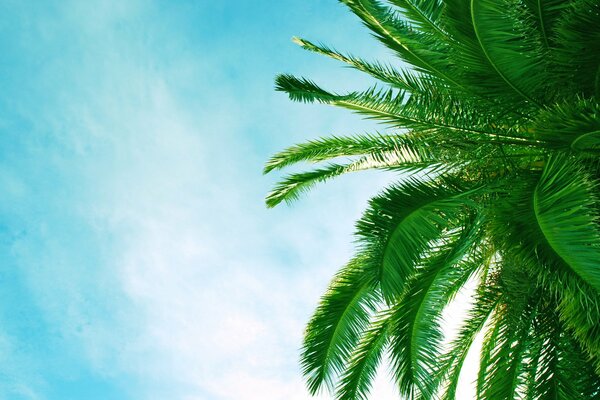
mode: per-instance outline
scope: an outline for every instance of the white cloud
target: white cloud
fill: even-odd
[[[333,133],[354,133],[369,125],[343,112],[284,104],[284,97],[262,88],[258,95],[254,83],[228,80],[217,48],[198,50],[196,58],[177,35],[166,32],[164,24],[157,24],[156,32],[145,31],[158,17],[139,3],[70,2],[64,20],[44,24],[45,36],[50,42],[62,22],[78,32],[73,59],[49,62],[44,80],[60,82],[66,73],[68,84],[55,84],[53,103],[35,117],[36,129],[51,129],[64,154],[57,156],[56,164],[78,188],[76,197],[63,199],[71,223],[85,225],[84,233],[92,235],[102,259],[95,262],[96,271],[80,270],[71,254],[77,250],[52,237],[57,223],[42,235],[50,262],[29,273],[29,283],[48,319],[64,334],[98,374],[112,378],[123,375],[142,382],[133,397],[137,399],[161,398],[156,393],[168,393],[170,399],[301,400],[309,397],[302,383],[297,359],[303,327],[334,271],[351,255],[352,226],[369,197],[390,178],[380,174],[348,178],[316,190],[294,208],[265,209],[261,200],[273,178],[260,176],[260,168],[273,142],[289,144],[302,138]],[[378,379],[373,398],[384,400],[396,398],[384,372]],[[63,235],[78,245],[77,230]],[[14,191],[27,192],[20,182],[14,183]],[[23,263],[40,263],[35,255]],[[168,61],[160,53],[169,50]]]

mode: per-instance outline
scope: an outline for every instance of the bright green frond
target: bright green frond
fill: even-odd
[[[355,161],[344,164],[332,164],[306,172],[291,174],[284,178],[284,180],[278,183],[272,191],[267,195],[266,200],[268,206],[273,207],[284,201],[290,203],[298,199],[300,195],[311,189],[315,184],[325,181],[346,173],[372,169],[392,169],[397,171],[410,172],[415,172],[433,169],[439,166],[435,161],[423,160],[406,160],[410,156],[405,153],[393,151],[365,156],[361,157]]]
[[[364,262],[363,257],[359,255],[340,271],[332,282],[307,327],[305,334],[301,358],[303,372],[307,380],[309,391],[314,394],[321,388],[324,383],[333,388],[333,381],[343,370],[345,365],[357,342],[369,325],[369,320],[379,300],[378,292],[374,284],[368,280],[363,268]]]
[[[404,294],[396,306],[396,310],[393,316],[394,325],[391,334],[392,362],[401,393],[410,397],[418,394],[425,398],[431,398],[440,383],[436,379],[440,367],[442,331],[441,318],[443,310],[468,279],[481,265],[480,260],[471,253],[479,243],[481,226],[479,221],[467,223],[465,227],[447,235],[437,249],[430,254],[407,285]]]
[[[379,134],[373,135],[367,134],[346,137],[334,136],[319,139],[296,145],[274,155],[267,163],[264,170],[265,173],[303,161],[318,162],[338,157],[345,157],[367,155],[384,159],[392,152],[397,153],[399,158],[407,162],[416,162],[422,157],[426,157],[432,152],[430,143],[408,135],[385,135]]]
[[[321,44],[315,44],[307,40],[299,38],[293,38],[294,42],[303,48],[332,58],[341,61],[358,70],[364,72],[381,81],[403,90],[412,90],[415,88],[414,83],[409,73],[405,71],[400,71],[389,65],[385,65],[378,62],[371,63],[349,55],[344,55],[333,49]]]
[[[455,227],[457,215],[471,203],[467,197],[472,192],[440,180],[429,181],[412,178],[391,187],[380,195],[372,199],[366,212],[357,223],[357,237],[360,248],[367,257],[369,273],[380,282],[384,297],[391,303],[402,295],[405,285],[413,275],[421,257],[431,242],[438,239]]]
[[[339,386],[336,393],[337,400],[366,400],[378,366],[380,362],[388,341],[391,322],[391,315],[390,310],[386,310],[375,317],[371,327],[365,331],[360,341],[353,352],[345,370],[341,377]]]

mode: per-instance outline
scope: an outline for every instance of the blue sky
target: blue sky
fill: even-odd
[[[277,176],[261,176],[262,165],[271,153],[297,142],[322,135],[364,132],[372,125],[337,109],[290,103],[283,94],[273,92],[273,77],[280,71],[306,75],[335,88],[354,87],[366,81],[333,61],[303,51],[289,41],[296,34],[370,57],[387,56],[346,10],[334,0],[286,1],[36,1],[4,0],[0,2],[0,184],[3,188],[0,204],[0,399],[209,399],[308,399],[297,363],[303,327],[332,274],[351,255],[352,227],[366,201],[389,178],[376,174],[348,177],[320,188],[293,206],[267,210],[262,200]],[[389,398],[394,390],[383,380],[377,384],[377,399]]]
[[[69,0],[25,2],[18,0],[1,0],[0,5],[0,187],[0,400],[159,399],[188,400],[309,400],[297,363],[303,328],[332,275],[352,255],[352,226],[369,198],[390,180],[390,176],[374,173],[345,177],[318,188],[293,206],[266,210],[263,198],[278,177],[261,175],[262,165],[271,154],[297,142],[330,134],[350,134],[373,130],[373,125],[340,109],[293,103],[272,88],[276,73],[305,75],[334,89],[367,87],[365,78],[331,60],[301,50],[289,40],[296,35],[373,59],[390,56],[336,0],[234,1]],[[383,370],[372,397],[381,400],[396,398]]]

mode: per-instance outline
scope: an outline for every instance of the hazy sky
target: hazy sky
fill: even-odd
[[[41,1],[0,0],[0,242],[0,399],[92,400],[97,399],[182,399],[280,400],[309,399],[299,373],[298,356],[303,328],[331,276],[351,254],[353,225],[369,196],[375,194],[388,177],[376,174],[351,176],[319,188],[293,206],[267,210],[262,200],[277,176],[261,176],[262,165],[271,153],[297,142],[322,135],[360,133],[372,126],[346,112],[321,106],[294,104],[273,90],[273,77],[280,72],[303,74],[334,88],[365,87],[363,78],[333,61],[305,52],[290,42],[292,35],[299,35],[373,58],[387,55],[346,9],[334,0],[286,1],[215,1],[83,0]],[[391,398],[392,388],[384,379],[378,384],[376,399]]]

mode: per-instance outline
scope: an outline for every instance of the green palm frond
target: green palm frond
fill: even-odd
[[[539,45],[531,38],[534,34],[532,29],[526,26],[529,21],[524,18],[513,18],[510,13],[523,13],[519,2],[515,0],[471,0],[471,21],[477,42],[486,61],[496,73],[502,83],[523,99],[533,104],[540,105],[539,94],[540,89],[548,83],[540,56]],[[491,86],[496,85],[495,80],[490,80],[488,88],[490,94],[506,94],[506,88]],[[481,86],[486,85],[482,81]],[[514,22],[518,20],[518,25]]]
[[[500,284],[502,291],[507,294],[502,299],[506,301],[501,304],[494,316],[493,333],[483,347],[486,354],[486,362],[479,371],[478,388],[478,397],[484,399],[504,399],[511,398],[522,389],[526,379],[526,370],[525,357],[532,338],[531,331],[538,312],[540,300],[539,290],[529,284],[530,279],[525,272],[515,265],[505,266],[500,274]]]
[[[443,9],[443,3],[439,0],[390,0],[390,3],[399,8],[403,16],[408,18],[412,26],[422,32],[437,36],[442,40],[448,42],[453,41],[443,27],[441,18]]]
[[[597,99],[600,95],[598,91],[600,79],[600,30],[596,27],[600,26],[600,4],[595,0],[576,0],[568,2],[568,6],[559,20],[556,24],[555,33],[557,46],[553,54],[556,77],[562,84],[569,86],[570,90],[581,95],[586,98],[593,96]]]
[[[568,151],[590,153],[597,155],[600,150],[600,105],[597,101],[580,99],[571,99],[567,102],[558,104],[540,113],[537,118],[533,126],[534,134],[536,137],[551,145],[553,148]]]
[[[568,265],[588,284],[600,292],[600,269],[598,265],[600,258],[600,233],[594,207],[598,200],[594,197],[595,185],[582,169],[566,157],[550,157],[534,193],[534,209],[537,222],[547,242],[562,261]]]
[[[534,24],[525,8],[516,0],[475,0],[468,2],[460,0],[444,0],[444,10],[447,29],[454,38],[454,43],[448,55],[459,68],[456,74],[465,87],[472,93],[483,98],[493,99],[519,106],[533,105],[538,107],[542,104],[543,90],[548,84],[542,56],[544,51]]]
[[[556,46],[554,33],[556,24],[565,8],[569,5],[569,1],[559,0],[525,0],[524,3],[532,17],[535,24],[536,29],[539,33],[544,47],[547,53],[552,51],[552,49]]]
[[[337,400],[362,400],[366,399],[388,341],[389,332],[391,324],[391,315],[390,310],[386,310],[378,315],[374,320],[369,329],[365,331],[363,336],[353,352],[342,376],[336,394]]]
[[[334,136],[311,141],[290,147],[285,150],[274,155],[267,163],[264,170],[265,173],[304,161],[317,162],[328,160],[338,157],[347,157],[363,155],[370,155],[375,158],[384,159],[388,157],[390,152],[394,152],[404,162],[415,162],[432,156],[434,143],[428,143],[420,138],[409,135],[366,134],[346,137]]]
[[[409,397],[417,394],[430,399],[438,385],[435,374],[441,355],[441,343],[443,336],[441,329],[441,316],[445,307],[473,273],[481,266],[478,259],[473,259],[470,253],[473,247],[478,241],[481,226],[480,221],[476,220],[457,232],[449,235],[444,239],[449,243],[440,244],[417,271],[406,287],[404,295],[397,304],[393,317],[394,323],[391,338],[393,368],[397,377],[401,393]]]
[[[357,223],[356,235],[361,252],[366,255],[365,263],[368,273],[381,284],[381,288],[384,298],[391,303],[401,295],[408,280],[414,274],[418,261],[431,242],[438,239],[455,226],[458,213],[470,204],[469,196],[474,190],[467,190],[442,179],[431,181],[412,178],[389,188],[380,195],[372,199],[366,212]]]
[[[340,0],[345,4],[357,15],[382,43],[393,51],[404,61],[412,65],[415,70],[441,80],[455,87],[461,87],[461,84],[452,77],[449,71],[452,67],[445,56],[447,52],[447,46],[445,42],[437,40],[429,35],[413,29],[410,25],[400,18],[398,14],[388,7],[383,6],[378,0]]]
[[[361,256],[357,256],[337,275],[330,285],[328,291],[323,297],[306,330],[301,358],[303,371],[308,380],[309,391],[314,394],[325,384],[332,388],[334,379],[344,368],[346,361],[350,355],[354,346],[369,325],[369,320],[377,305],[379,298],[379,294],[373,283],[367,280],[363,270],[363,264]]]
[[[267,195],[266,200],[267,206],[271,207],[275,206],[283,201],[290,203],[300,197],[300,195],[309,190],[316,184],[333,178],[346,173],[366,170],[371,169],[387,169],[405,172],[417,172],[426,170],[431,171],[439,168],[439,164],[434,161],[423,160],[407,161],[405,158],[406,154],[393,151],[387,151],[389,152],[361,157],[357,160],[344,164],[332,164],[306,172],[297,173],[289,175],[276,185],[274,189]]]
[[[400,61],[400,68],[391,62],[367,61],[303,39],[294,39],[302,48],[337,60],[379,81],[372,87],[340,94],[325,89],[307,79],[282,74],[276,78],[276,90],[285,92],[293,101],[314,102],[341,107],[386,125],[384,133],[324,138],[293,146],[273,156],[264,168],[266,173],[303,162],[316,163],[311,170],[286,175],[267,197],[268,206],[295,199],[314,185],[348,172],[371,169],[400,173],[397,181],[371,200],[355,231],[358,256],[337,275],[308,326],[303,349],[303,370],[312,394],[324,385],[335,388],[338,400],[366,399],[378,366],[386,351],[401,394],[413,398],[454,400],[466,358],[478,334],[483,336],[476,387],[479,399],[600,399],[600,97],[600,1],[589,0],[341,0]],[[441,313],[469,278],[478,278],[474,302],[463,318],[457,337],[445,342]]]
[[[327,56],[347,64],[353,68],[368,74],[382,82],[387,83],[399,89],[408,90],[414,90],[418,88],[414,78],[408,72],[399,70],[391,66],[382,64],[378,62],[371,63],[351,55],[345,55],[322,44],[315,44],[307,40],[294,37],[293,41],[304,49]]]
[[[551,303],[547,303],[538,313],[535,323],[535,331],[532,338],[536,343],[529,355],[535,362],[536,368],[531,371],[530,381],[527,390],[527,399],[541,400],[551,398],[580,399],[589,399],[600,398],[600,382],[594,372],[593,366],[577,342],[563,331],[561,323],[554,309],[550,308]]]
[[[442,365],[439,371],[438,381],[447,382],[441,396],[441,400],[454,400],[456,396],[456,392],[459,380],[460,374],[468,353],[472,346],[477,335],[483,330],[486,323],[498,305],[502,300],[502,294],[500,290],[483,279],[479,286],[476,297],[466,319],[457,336],[450,345],[448,351],[440,358]]]
[[[494,120],[474,102],[433,93],[421,93],[417,96],[408,96],[407,92],[374,87],[364,92],[353,92],[343,95],[336,94],[323,89],[310,80],[296,78],[289,75],[279,75],[276,79],[276,89],[287,93],[292,100],[307,102],[317,102],[346,108],[373,119],[383,121],[391,126],[417,130],[421,132],[438,132],[449,134],[457,132],[465,134],[471,134],[475,137],[502,138],[514,139],[518,144],[536,146],[538,142],[525,138],[522,131],[518,126],[498,124],[498,119]],[[467,101],[467,105],[463,106],[462,101]]]

